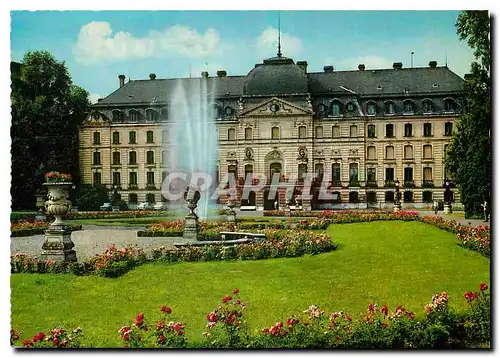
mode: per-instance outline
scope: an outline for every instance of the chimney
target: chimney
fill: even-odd
[[[123,87],[124,85],[125,77],[126,76],[122,74],[118,76],[119,80],[120,87]]]
[[[364,71],[365,69],[365,65],[363,64],[359,64],[358,67],[359,72],[360,71]]]
[[[324,66],[324,68],[323,68],[325,73],[332,73],[334,71],[334,67],[332,66]]]
[[[201,74],[202,77],[207,78],[209,77],[209,75],[207,71],[202,71]]]
[[[224,70],[221,70],[217,71],[217,76],[220,77],[225,77],[227,76],[227,72]]]
[[[403,65],[402,64],[401,62],[396,62],[394,63],[393,64],[393,69],[401,69]]]
[[[437,62],[435,61],[430,61],[429,63],[429,67],[434,68],[438,67],[437,66]]]
[[[308,64],[307,61],[297,61],[297,65],[302,69],[303,69],[304,73],[308,74],[307,73],[307,68]]]
[[[149,76],[150,80],[155,80],[156,78],[156,74],[155,73],[151,73]]]

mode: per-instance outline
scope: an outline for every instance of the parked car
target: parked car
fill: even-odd
[[[140,203],[137,207],[137,210],[146,210],[151,209],[152,205],[153,204],[146,202],[142,202],[144,203]]]
[[[103,211],[111,211],[112,209],[112,203],[104,203],[101,207],[100,205],[100,210]]]
[[[160,211],[166,210],[166,203],[162,202],[157,202],[159,203],[155,203],[153,207],[153,210],[157,210]]]

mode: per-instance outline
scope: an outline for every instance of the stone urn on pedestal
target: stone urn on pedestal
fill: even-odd
[[[198,220],[198,217],[194,210],[197,208],[197,204],[201,196],[200,191],[193,187],[188,187],[184,193],[184,199],[188,204],[188,208],[190,211],[186,217],[184,227],[183,234],[183,238],[191,240],[197,240],[197,236],[200,230],[200,224]]]
[[[45,231],[45,239],[42,247],[41,260],[49,260],[57,262],[66,261],[77,262],[76,253],[73,249],[74,245],[71,239],[71,231],[63,223],[62,217],[66,215],[71,208],[71,202],[69,199],[69,190],[72,186],[71,177],[69,174],[60,174],[56,172],[47,173],[46,178],[48,182],[42,184],[47,188],[48,192],[47,196],[48,200],[45,203],[46,213],[54,215],[55,219]]]
[[[397,179],[395,183],[396,193],[395,191],[396,198],[395,198],[393,211],[397,213],[400,209],[401,211],[401,194],[399,189],[400,187],[400,183],[398,179]]]
[[[236,213],[234,210],[235,204],[230,198],[227,203],[228,211],[227,209],[226,217],[230,227],[231,231],[233,231],[234,233],[236,226]]]

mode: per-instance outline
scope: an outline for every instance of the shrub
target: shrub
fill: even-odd
[[[134,247],[127,247],[119,249],[118,250],[114,244],[111,247],[106,249],[102,254],[98,254],[89,260],[91,266],[95,268],[97,274],[107,277],[116,277],[120,276],[139,265],[146,262],[146,256],[142,249]]]
[[[17,222],[11,223],[11,237],[19,237],[30,236],[39,234],[43,234],[50,224],[44,221],[26,221],[22,220]],[[66,225],[67,231],[76,231],[82,229],[82,225]]]
[[[55,328],[46,334],[45,332],[41,331],[36,334],[30,339],[26,339],[22,341],[22,346],[25,348],[80,348],[84,346],[80,342],[81,337],[83,336],[81,327],[79,327],[69,332],[64,328]],[[20,344],[20,333],[16,330],[12,329],[10,334],[11,338],[10,341],[12,346]]]

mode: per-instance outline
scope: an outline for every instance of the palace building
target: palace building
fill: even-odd
[[[120,75],[118,89],[97,102],[79,131],[80,175],[84,184],[104,184],[113,189],[133,208],[139,203],[165,201],[161,193],[161,185],[168,167],[168,157],[164,145],[168,139],[169,115],[169,95],[176,87],[176,81],[196,85],[206,80],[207,88],[215,89],[212,110],[218,137],[218,178],[231,171],[236,175],[240,187],[248,173],[264,173],[270,178],[273,173],[280,173],[283,181],[290,177],[299,177],[297,191],[300,195],[300,184],[306,173],[314,173],[316,178],[311,189],[312,200],[302,203],[304,208],[325,208],[392,207],[395,196],[395,182],[400,182],[402,208],[429,206],[433,200],[443,200],[446,172],[444,162],[445,151],[454,130],[454,121],[460,113],[460,99],[464,81],[446,66],[439,66],[431,60],[428,67],[406,68],[398,62],[388,69],[370,69],[361,64],[353,71],[337,71],[331,66],[325,66],[323,72],[307,72],[307,61],[296,61],[278,53],[277,57],[266,59],[244,75],[229,76],[221,69],[214,77],[203,71],[199,78],[157,79],[155,74],[150,74],[149,79],[125,81],[125,76]],[[284,194],[280,188],[277,198],[267,198],[266,187],[238,204],[258,210],[272,209],[275,200],[283,202]],[[326,179],[332,199],[318,200],[319,182]]]

